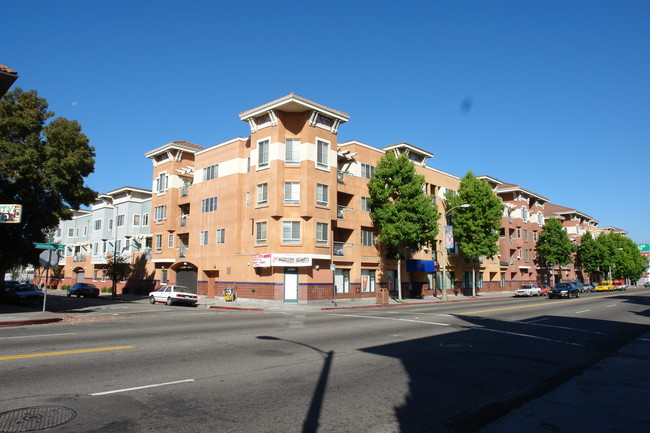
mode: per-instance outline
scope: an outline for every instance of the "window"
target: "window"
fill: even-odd
[[[101,225],[102,221],[100,220],[95,220],[94,223],[94,231],[101,230],[102,224]]]
[[[143,214],[142,215],[142,226],[146,226],[145,227],[149,225],[149,214],[147,213]]]
[[[133,220],[132,225],[135,226],[140,226],[141,216],[140,214],[137,214],[133,215]]]
[[[160,173],[157,179],[156,180],[156,190],[158,194],[163,194],[168,188],[168,175],[165,173]]]
[[[533,239],[536,243],[538,239],[537,235],[537,232],[533,232]]]
[[[217,197],[211,197],[202,200],[202,208],[201,212],[204,213],[212,212],[217,210],[217,201],[218,203]]]
[[[264,183],[266,184],[261,184],[257,185],[257,197],[256,202],[258,205],[265,204],[267,203],[268,197],[268,184]]]
[[[528,210],[526,208],[522,208],[522,216],[523,222],[527,222],[528,220]]]
[[[115,243],[115,252],[119,254],[120,252],[121,254],[121,240],[116,240]]]
[[[257,223],[256,224],[256,243],[259,244],[265,244],[267,240],[267,222],[259,222]]]
[[[155,238],[155,247],[156,251],[161,251],[162,249],[162,236],[161,234],[157,234]]]
[[[203,177],[204,181],[210,180],[214,179],[218,177],[218,170],[219,164],[209,166],[203,168]]]
[[[200,232],[200,245],[203,246],[208,244],[208,231],[206,230]]]
[[[131,244],[130,239],[126,239],[125,242],[125,249],[126,251],[130,251]]]
[[[525,250],[524,253],[526,263],[527,262],[529,261],[529,250]]]
[[[284,204],[300,204],[300,183],[296,182],[285,182],[285,195]]]
[[[113,227],[113,219],[109,219],[108,222],[108,230],[111,231],[112,231]]]
[[[361,269],[361,292],[375,292],[375,271],[373,270]]]
[[[79,228],[77,228],[79,227],[75,228],[75,237],[79,237]],[[576,227],[578,227],[577,225]]]
[[[154,209],[154,220],[157,222],[162,222],[166,217],[166,205],[162,205],[164,206],[156,206]]]
[[[98,243],[94,243],[93,248],[93,255],[97,256],[98,252]]]
[[[542,213],[538,213],[538,223],[541,227],[544,223],[543,213],[542,215]]]
[[[74,238],[74,228],[69,228],[68,231],[68,237],[72,238],[73,236]]]
[[[88,235],[88,226],[84,226],[83,229],[83,235],[84,237]]]
[[[367,164],[361,163],[361,177],[370,179],[374,173],[375,167]]]
[[[222,229],[217,229],[216,234],[216,243],[219,244],[224,244],[225,242],[225,229],[221,228]]]
[[[372,230],[362,229],[361,230],[361,245],[364,246],[375,246],[375,234]]]
[[[293,138],[295,139],[285,139],[285,165],[298,165],[300,162],[300,143],[301,145],[300,139]]]
[[[295,244],[300,242],[300,221],[283,221],[282,238],[282,242],[285,243]]]
[[[98,271],[96,268],[93,272],[93,281],[97,281],[98,279]]]
[[[516,236],[517,238],[521,238],[521,230],[522,229],[518,228],[516,230]]]
[[[361,197],[361,210],[365,212],[371,212],[370,199],[370,197]]]
[[[319,244],[327,244],[328,242],[329,224],[325,223],[317,223],[316,228],[316,243]]]
[[[125,216],[123,215],[119,215],[117,216],[116,225],[117,227],[121,227],[124,226],[124,222]]]
[[[316,196],[317,194],[316,202],[317,200],[317,205],[326,206],[328,205],[328,197],[329,193],[328,189],[328,185],[321,184],[317,184],[317,189]]]
[[[328,163],[329,143],[325,142],[326,141],[317,140],[317,166],[323,168],[328,168]]]
[[[523,234],[524,241],[527,242],[529,239],[528,230],[524,229]]]
[[[162,284],[167,284],[168,280],[168,270],[164,269],[163,269],[161,273],[161,280]]]
[[[269,163],[269,139],[258,142],[258,168],[268,167]]]
[[[168,248],[174,248],[174,235],[172,234],[168,234]]]

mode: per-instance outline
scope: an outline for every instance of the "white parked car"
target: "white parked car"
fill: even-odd
[[[181,304],[196,306],[198,300],[198,296],[190,292],[188,288],[184,286],[172,285],[166,285],[161,287],[156,291],[149,293],[149,299],[151,304],[155,304],[157,302],[163,302],[168,305]]]
[[[526,284],[528,285],[523,285],[518,289],[515,291],[514,296],[541,296],[541,288],[536,285],[532,284]]]

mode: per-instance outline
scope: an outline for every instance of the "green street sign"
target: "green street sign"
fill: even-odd
[[[650,252],[650,244],[644,243],[646,244],[637,244],[637,246],[640,252]]]
[[[40,243],[34,243],[35,248],[40,249],[62,250],[66,249],[65,248],[65,245],[60,244]]]

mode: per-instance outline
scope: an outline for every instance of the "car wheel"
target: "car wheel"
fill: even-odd
[[[168,298],[166,302],[167,305],[169,306],[173,305],[173,303],[172,298]]]
[[[575,297],[578,298],[580,297],[580,293],[578,292],[577,291]]]
[[[156,302],[154,296],[150,296],[149,299],[149,300],[151,304],[155,304]]]
[[[77,298],[80,298],[81,296],[81,294],[77,294]]]
[[[71,293],[68,292],[67,295],[67,297],[71,297]]]

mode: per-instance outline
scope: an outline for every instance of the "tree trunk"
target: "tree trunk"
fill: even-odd
[[[475,267],[476,263],[474,261],[472,268],[472,296],[474,297],[476,296],[475,285]]]

